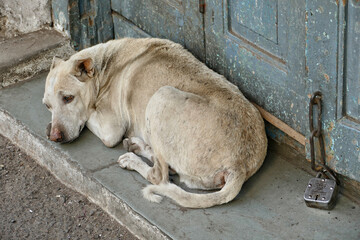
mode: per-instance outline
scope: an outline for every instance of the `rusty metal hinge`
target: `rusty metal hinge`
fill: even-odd
[[[199,0],[199,12],[203,14],[205,13],[205,9],[206,5],[205,0]]]

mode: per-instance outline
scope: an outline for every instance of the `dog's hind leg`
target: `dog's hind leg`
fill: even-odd
[[[123,141],[123,145],[126,150],[130,152],[134,152],[136,154],[146,158],[151,161],[153,162],[152,157],[153,159],[154,154],[150,146],[145,143],[142,139],[136,137],[133,137],[129,138],[125,138]]]

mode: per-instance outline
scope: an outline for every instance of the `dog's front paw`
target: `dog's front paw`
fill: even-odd
[[[119,163],[120,167],[126,169],[130,170],[134,170],[132,166],[131,166],[134,160],[135,162],[137,157],[138,158],[134,153],[130,152],[124,154],[119,157],[117,162]]]

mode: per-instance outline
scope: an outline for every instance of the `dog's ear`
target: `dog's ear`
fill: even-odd
[[[52,69],[56,67],[59,63],[63,62],[65,61],[60,58],[56,56],[54,56],[52,62],[50,70],[51,69]]]
[[[75,63],[75,76],[81,81],[85,81],[90,78],[93,78],[95,73],[93,60],[90,58],[85,58],[87,59],[76,60]]]

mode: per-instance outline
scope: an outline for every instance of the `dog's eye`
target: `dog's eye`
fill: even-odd
[[[50,109],[50,106],[47,104],[44,105],[48,108],[46,109]]]
[[[63,96],[63,101],[66,105],[67,104],[73,101],[74,97],[73,95],[68,95],[70,96]]]

